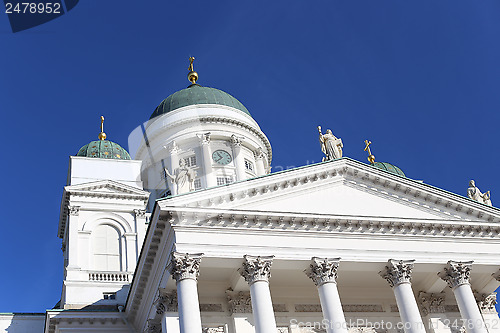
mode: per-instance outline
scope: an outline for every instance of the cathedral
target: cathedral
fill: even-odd
[[[489,190],[483,194],[472,180],[469,186],[467,198],[407,177],[401,169],[390,163],[377,161],[370,148],[371,141],[364,141],[369,164],[343,156],[343,143],[329,128],[324,132],[319,126],[319,147],[325,155],[322,162],[271,174],[272,145],[247,108],[234,97],[221,90],[200,85],[190,57],[189,86],[170,95],[159,104],[147,122],[132,133],[129,151],[107,139],[102,116],[99,136],[70,157],[67,185],[63,188],[58,231],[64,256],[64,273],[60,303],[43,314],[0,314],[0,332],[60,333],[64,332],[187,333],[427,333],[500,333],[495,291],[500,285],[500,209],[491,206]]]

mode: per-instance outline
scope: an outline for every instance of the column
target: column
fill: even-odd
[[[495,307],[497,303],[496,298],[496,293],[486,294],[488,293],[481,293],[474,291],[474,294],[476,301],[481,313],[486,326],[489,333],[500,333],[499,321],[499,317]]]
[[[261,176],[266,174],[266,172],[264,162],[265,158],[265,154],[262,148],[260,146],[255,152],[254,150],[254,154],[256,162],[256,168],[257,176]]]
[[[79,234],[78,236],[79,224],[79,218],[80,206],[68,206],[68,216],[67,221],[68,225],[66,227],[68,231],[66,242],[66,245],[68,253],[68,265],[66,268],[70,270],[80,268],[78,257],[79,250],[78,249],[78,242]]]
[[[274,314],[269,286],[270,270],[274,256],[255,256],[245,255],[244,258],[243,266],[240,270],[241,275],[245,278],[250,287],[251,302],[255,323],[255,329],[256,333],[276,333],[277,329]]]
[[[168,332],[171,333],[176,333],[179,331],[179,327],[178,304],[177,293],[175,290],[171,291],[160,289],[158,298],[155,302],[156,309],[156,313],[161,316],[161,332],[164,333]]]
[[[135,233],[124,233],[126,248],[126,254],[125,259],[126,263],[127,264],[122,267],[126,267],[126,271],[129,272],[134,272],[137,261],[136,246],[137,234]]]
[[[205,178],[207,188],[213,187],[217,185],[216,177],[213,173],[212,162],[212,154],[210,144],[211,139],[210,136],[210,132],[203,134],[200,138],[202,150],[202,156],[204,168]]]
[[[404,331],[407,333],[426,333],[411,286],[411,276],[414,260],[396,260],[390,259],[384,269],[379,273],[383,278],[387,280],[389,284],[393,289],[400,315],[404,325]]]
[[[177,286],[178,309],[179,315],[179,324],[181,333],[202,333],[201,322],[201,316],[200,312],[197,288],[197,279],[199,275],[199,270],[202,254],[189,254],[174,252],[172,252],[171,271],[172,277],[176,280]]]
[[[238,181],[245,180],[246,178],[246,174],[243,154],[241,152],[241,148],[242,138],[238,137],[237,136],[233,134],[231,137],[231,144],[232,144],[234,160],[236,169],[237,179]]]
[[[444,302],[445,304],[445,293],[428,293],[421,291],[418,295],[418,300],[421,310],[422,314],[424,317],[423,319],[426,324],[428,328],[428,333],[451,333],[451,329],[449,326],[449,321],[445,313]]]
[[[333,259],[313,257],[309,268],[305,270],[306,275],[313,280],[318,289],[323,316],[327,324],[327,333],[347,333],[347,327],[336,283],[338,265],[339,267],[340,258]]]
[[[450,260],[442,272],[438,273],[439,277],[446,281],[448,285],[452,290],[455,296],[464,325],[468,333],[487,333],[481,314],[475,300],[470,283],[470,274],[473,261],[465,262],[459,262]]]

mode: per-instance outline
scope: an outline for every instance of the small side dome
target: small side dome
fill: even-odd
[[[81,148],[75,156],[87,157],[91,157],[109,159],[113,159],[130,160],[131,158],[128,152],[119,145],[118,144],[108,140],[97,140],[89,143]]]
[[[203,87],[197,84],[193,84],[186,88],[176,92],[164,99],[155,110],[151,116],[150,119],[154,118],[185,106],[192,105],[203,104],[222,105],[231,107],[241,111],[251,116],[246,107],[238,100],[226,92],[213,88],[207,87]]]
[[[374,167],[388,172],[399,176],[406,177],[403,171],[398,167],[392,164],[385,162],[375,162],[371,165]]]

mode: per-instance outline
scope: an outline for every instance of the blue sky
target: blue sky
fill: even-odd
[[[370,139],[376,160],[395,163],[410,177],[464,196],[470,179],[474,179],[482,191],[491,190],[493,205],[499,206],[500,180],[497,165],[500,161],[497,138],[500,104],[500,19],[500,1],[429,1],[277,1],[154,1],[83,0],[69,13],[39,27],[12,34],[6,14],[0,13],[0,108],[4,128],[1,132],[3,147],[1,169],[2,180],[0,252],[2,257],[0,312],[42,312],[60,299],[62,275],[61,241],[56,236],[62,190],[67,176],[68,156],[76,154],[80,147],[97,138],[100,115],[105,115],[108,138],[126,147],[129,133],[147,119],[163,98],[189,85],[186,78],[189,56],[196,56],[195,68],[200,76],[198,83],[221,89],[238,98],[250,111],[270,140],[273,148],[273,170],[316,162],[322,159],[316,126],[330,129],[344,141],[344,155],[366,162],[363,140]]]

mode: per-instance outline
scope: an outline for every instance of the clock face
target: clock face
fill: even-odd
[[[217,163],[218,164],[225,165],[229,164],[232,160],[232,159],[231,155],[227,152],[223,150],[217,150],[213,152],[212,157],[213,161]]]

